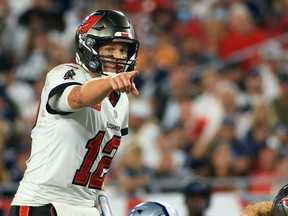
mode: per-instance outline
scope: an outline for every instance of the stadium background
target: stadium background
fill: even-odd
[[[178,211],[185,214],[183,198],[179,190],[188,177],[201,176],[208,179],[213,187],[212,203],[208,211],[209,215],[216,216],[227,206],[226,213],[231,210],[231,215],[238,215],[247,202],[273,198],[277,190],[288,180],[288,113],[288,85],[287,52],[288,2],[284,0],[108,0],[0,0],[0,188],[1,204],[4,215],[25,169],[25,160],[29,157],[31,129],[45,75],[51,68],[61,63],[75,61],[74,33],[83,18],[95,9],[106,8],[121,10],[130,17],[135,27],[141,44],[139,53],[138,68],[140,74],[135,80],[141,96],[137,98],[131,96],[130,133],[124,140],[111,169],[108,174],[105,187],[111,192],[111,204],[123,212],[140,201],[153,198],[173,203]]]

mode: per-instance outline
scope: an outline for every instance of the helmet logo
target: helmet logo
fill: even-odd
[[[82,24],[78,27],[77,32],[79,32],[79,34],[83,34],[88,32],[93,25],[103,16],[101,15],[93,15],[86,17]]]
[[[282,199],[280,202],[280,203],[285,205],[286,207],[288,203],[288,200],[286,199]]]

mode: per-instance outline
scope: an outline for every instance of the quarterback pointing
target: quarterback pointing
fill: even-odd
[[[76,63],[64,64],[55,67],[47,75],[33,129],[31,134],[32,140],[31,155],[27,162],[27,168],[12,202],[9,213],[10,216],[75,215],[100,215],[99,211],[94,206],[94,200],[102,188],[104,179],[119,145],[122,136],[128,134],[128,99],[127,94],[131,93],[135,95],[139,93],[132,79],[139,73],[135,70],[139,45],[133,26],[129,20],[123,13],[113,10],[97,10],[86,18],[78,28],[75,35],[76,47]]]

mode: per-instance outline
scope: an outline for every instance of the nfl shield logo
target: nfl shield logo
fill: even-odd
[[[118,118],[118,114],[116,110],[114,108],[114,118],[117,119]]]

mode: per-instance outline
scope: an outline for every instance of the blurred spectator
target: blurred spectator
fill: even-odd
[[[59,7],[55,8],[53,4],[52,0],[33,0],[33,4],[32,4],[31,8],[27,9],[20,17],[19,20],[20,24],[25,25],[32,30],[39,27],[40,26],[45,26],[47,29],[52,30],[63,31],[65,27],[65,23],[63,21],[63,16],[62,12]]]
[[[223,120],[222,125],[213,139],[210,150],[211,151],[210,155],[212,159],[211,161],[212,175],[213,177],[213,171],[215,176],[219,175],[219,177],[227,175],[226,177],[237,176],[244,176],[248,174],[250,166],[251,160],[248,156],[244,154],[241,148],[242,147],[239,138],[236,133],[237,120],[232,116],[227,115]],[[225,153],[225,150],[227,150],[227,157],[220,157],[218,158],[220,152]],[[225,161],[228,161],[225,166],[224,160],[222,164],[221,162],[225,158]]]
[[[10,132],[9,129],[10,129],[8,124],[7,123],[7,122],[0,120],[0,183],[3,182],[8,182],[12,180],[8,169],[6,166],[7,166],[5,159],[6,147],[6,140]]]
[[[179,41],[179,48],[181,52],[181,57],[180,62],[183,63],[194,65],[204,64],[204,63],[208,62],[209,58],[209,56],[206,56],[204,52],[203,53],[204,46],[203,42],[203,38],[196,36],[191,36],[187,37],[184,37],[183,40]]]
[[[194,18],[192,17],[193,15],[186,11],[185,13],[180,13],[180,11],[177,15],[178,20],[173,24],[173,30],[172,35],[176,42],[181,42],[181,39],[192,37],[195,38],[201,38],[201,37],[203,33],[203,25],[200,19]],[[185,8],[185,10],[188,10],[188,8]]]
[[[243,2],[247,7],[251,13],[251,15],[254,21],[258,26],[265,27],[266,17],[271,7],[271,1],[267,0],[247,0]]]
[[[245,54],[239,55],[237,57],[239,61],[244,60],[240,63],[242,68],[247,70],[254,66],[258,63],[258,57],[257,53],[252,50],[267,38],[267,36],[264,31],[258,28],[255,24],[251,16],[250,12],[244,4],[238,4],[232,4],[229,10],[229,17],[228,19],[229,29],[226,35],[222,39],[219,44],[218,52],[221,58],[225,59],[234,58],[238,51],[240,51],[245,48],[250,48],[251,50]]]
[[[282,124],[288,125],[288,117],[287,113],[288,105],[288,71],[286,67],[283,67],[278,70],[278,76],[280,88],[280,92],[279,97],[275,98],[272,103],[273,108],[275,112],[275,114],[279,123],[284,123]]]
[[[175,149],[179,149],[183,152],[184,162],[183,166],[192,172],[199,175],[204,175],[203,172],[205,173],[205,165],[207,165],[207,160],[205,152],[203,152],[203,155],[199,155],[198,157],[193,154],[194,148],[198,148],[197,147],[198,142],[201,137],[204,130],[207,125],[207,121],[202,116],[198,116],[193,113],[193,98],[196,96],[191,95],[187,92],[182,92],[182,95],[175,99],[178,104],[179,112],[179,118],[178,122],[171,131],[171,138],[168,140],[173,140],[174,144],[172,145],[177,148]],[[197,95],[197,90],[193,93]],[[190,105],[192,100],[192,106]],[[175,153],[175,150],[172,151]]]
[[[174,130],[172,133],[167,133],[163,132],[162,134],[156,141],[155,147],[154,151],[158,152],[158,157],[157,155],[156,163],[154,169],[155,175],[158,179],[171,178],[186,175],[185,170],[179,169],[179,167],[183,167],[184,161],[184,154],[185,153],[180,150],[178,145],[181,140],[178,140],[179,136],[178,137]]]
[[[16,49],[17,54],[21,61],[26,58],[30,54],[27,54],[27,44],[30,44],[30,37],[37,37],[33,34],[37,34],[39,29],[44,29],[49,37],[52,37],[52,35],[57,35],[58,40],[60,40],[61,36],[60,34],[64,34],[64,30],[66,30],[66,24],[64,18],[64,13],[65,9],[60,4],[65,2],[62,1],[71,1],[69,0],[64,0],[58,1],[58,5],[54,0],[30,0],[29,4],[24,7],[20,10],[15,18],[17,26],[13,26],[16,32],[17,36],[17,40],[15,41]],[[43,40],[43,45],[48,45]],[[11,3],[13,6],[17,3]],[[69,20],[73,20],[71,16]],[[39,64],[43,63],[43,60],[39,63]],[[13,18],[14,14],[11,14]],[[67,41],[67,36],[65,40]]]
[[[3,86],[5,87],[7,96],[16,107],[17,114],[18,115],[14,114],[16,117],[25,118],[28,116],[33,115],[34,118],[34,111],[37,111],[27,108],[32,106],[35,100],[37,101],[36,96],[33,89],[31,85],[23,81],[18,81],[20,80],[15,79],[15,73],[12,68],[12,64],[11,67],[8,69],[2,72],[2,76]],[[10,110],[13,111],[13,109]]]
[[[54,41],[49,41],[49,45],[47,49],[47,57],[46,55],[47,61],[48,59],[47,65],[43,73],[44,73],[55,66],[64,62],[70,62],[74,57],[69,53],[69,49],[66,48],[61,42],[52,40]]]
[[[201,158],[206,157],[208,152],[209,144],[211,140],[221,125],[222,119],[224,116],[224,110],[217,89],[217,85],[221,82],[221,78],[216,70],[211,68],[206,68],[202,73],[202,75],[200,79],[200,83],[201,93],[195,97],[195,98],[191,103],[191,109],[193,118],[201,122],[201,132],[199,136],[190,152],[190,157],[194,159],[201,160]],[[209,112],[206,111],[209,106]]]
[[[126,204],[126,210],[129,211],[132,207],[141,202],[142,202],[142,198],[143,194],[151,192],[152,181],[155,180],[154,176],[154,172],[146,165],[143,156],[143,151],[142,146],[135,141],[132,140],[127,146],[125,146],[124,152],[117,166],[117,175],[116,179],[117,183],[120,187],[121,192],[123,193],[127,201]]]
[[[263,94],[264,98],[270,101],[274,99],[279,96],[279,81],[277,76],[278,70],[283,59],[283,53],[282,48],[280,42],[279,42],[275,40],[271,40],[264,44],[260,50],[260,61],[258,66],[257,67],[261,76],[263,85]]]
[[[48,31],[42,25],[41,27],[37,26],[31,30],[28,43],[27,42],[26,54],[25,58],[22,60],[16,70],[15,78],[24,81],[33,83],[39,79],[44,72],[48,62],[47,57],[47,53],[49,45]]]
[[[193,100],[192,105],[193,114],[206,120],[206,126],[204,130],[202,135],[205,139],[210,140],[214,135],[218,129],[221,123],[222,119],[224,115],[224,111],[219,95],[217,88],[221,81],[221,78],[217,70],[211,68],[207,68],[202,72],[202,76],[200,79],[200,84],[202,92]],[[209,112],[205,109],[209,106]]]
[[[267,145],[267,139],[270,134],[273,127],[276,123],[276,120],[274,115],[269,104],[263,103],[255,107],[252,112],[251,121],[251,125],[246,133],[241,140],[241,148],[244,154],[250,157],[251,157],[252,160],[256,158],[259,153],[261,149],[265,148]],[[252,164],[256,165],[256,164],[252,162]]]
[[[246,77],[244,79],[244,91],[240,100],[242,105],[243,106],[250,110],[262,103],[262,102],[267,100],[267,102],[269,102],[268,98],[265,97],[264,93],[264,89],[266,88],[263,83],[263,80],[260,73],[259,69],[253,69],[251,70],[250,70]]]
[[[162,33],[158,36],[159,38],[154,55],[154,58],[156,58],[157,66],[158,64],[160,68],[169,69],[174,67],[177,66],[179,59],[179,54],[174,44],[172,43],[171,42],[171,36],[168,34],[164,33]]]
[[[18,80],[15,77],[14,65],[10,62],[9,58],[3,56],[0,59],[0,64],[2,64],[1,70],[1,85],[5,90],[6,100],[5,98],[7,108],[13,117],[11,120],[13,131],[11,138],[7,141],[9,145],[9,148],[11,148],[18,153],[22,151],[23,149],[28,150],[30,147],[30,140],[31,142],[30,132],[38,105],[39,93],[36,92],[33,85],[30,84],[24,81]],[[41,85],[40,78],[37,83],[35,81],[35,86]],[[2,111],[7,110],[3,108]]]
[[[175,12],[173,8],[171,7],[158,7],[160,8],[155,8],[155,9],[152,14],[153,28],[152,30],[156,35],[165,33],[166,34],[171,31],[174,23],[175,17]],[[168,33],[167,37],[169,35]]]
[[[174,67],[170,68],[169,76],[167,78],[166,82],[162,82],[158,87],[155,93],[155,114],[161,123],[161,126],[164,130],[168,130],[174,127],[178,122],[180,118],[180,113],[177,99],[182,97],[182,95],[189,95],[193,97],[197,91],[197,88],[195,88],[195,85],[192,85],[189,79],[191,73],[190,70],[191,68],[189,64],[188,65],[184,64],[185,65],[178,65]]]
[[[284,157],[288,156],[288,130],[287,125],[280,123],[278,124],[277,124],[272,128],[272,132],[269,136],[267,140],[267,145],[272,148],[276,148],[280,157]]]
[[[274,180],[275,176],[275,170],[278,157],[277,150],[269,147],[265,147],[259,151],[257,158],[256,158],[254,167],[249,174],[249,177],[261,179],[265,180],[263,182],[257,181],[260,183],[258,184],[254,184],[249,187],[249,192],[252,193],[264,194],[268,194],[272,192],[273,186],[272,181]]]
[[[160,135],[160,130],[158,121],[152,118],[152,111],[151,104],[147,101],[143,99],[139,98],[135,98],[130,100],[129,125],[129,134],[122,139],[120,148],[117,150],[119,151],[115,157],[116,162],[121,156],[124,152],[125,146],[133,140],[133,142],[137,142],[141,146],[143,153],[143,160],[147,166],[153,169],[158,159],[158,152],[159,151],[155,150],[156,146],[155,142]]]
[[[120,167],[117,181],[118,181],[120,187],[128,197],[135,196],[140,192],[138,191],[144,191],[148,192],[149,190],[150,181],[152,181],[153,175],[152,170],[145,165],[143,158],[143,150],[140,144],[132,141],[130,144],[125,147],[120,163]]]
[[[242,136],[246,131],[247,133],[247,128],[249,125],[249,117],[250,119],[249,112],[244,108],[246,108],[242,101],[243,99],[243,93],[238,87],[235,83],[229,80],[230,79],[226,80],[223,77],[223,81],[221,81],[217,87],[217,89],[221,103],[223,107],[225,115],[223,119],[222,123],[224,122],[226,117],[230,118],[238,123],[234,125],[235,127],[235,136],[238,138]]]
[[[221,142],[220,140],[220,142],[213,146],[211,150],[211,154],[209,156],[210,160],[209,161],[210,165],[209,169],[208,176],[213,178],[223,180],[235,177],[233,167],[234,169],[233,158],[233,152],[232,148],[230,144],[223,141]],[[227,184],[221,184],[213,187],[213,191],[222,192],[232,192],[237,190],[238,189],[235,185]]]
[[[206,57],[211,59],[214,58],[219,58],[217,54],[217,51],[218,45],[220,41],[224,37],[226,33],[225,22],[224,17],[218,17],[220,16],[216,14],[214,15],[208,16],[204,21],[203,26],[203,30],[204,38],[203,36],[204,41],[203,42],[202,41],[204,50],[203,50],[198,53],[204,53]]]
[[[187,216],[206,216],[205,211],[207,210],[210,205],[210,200],[212,192],[212,188],[210,184],[204,180],[196,177],[195,179],[188,180],[182,188],[181,191],[184,196],[184,201],[187,208]]]
[[[0,3],[0,50],[1,54],[5,53],[7,55],[15,55],[14,53],[17,49],[15,48],[16,40],[15,42],[17,33],[18,32],[15,28],[16,24],[15,19],[13,19],[12,13],[12,9],[10,5],[8,0],[2,0]],[[13,43],[10,42],[13,41]]]
[[[271,12],[267,14],[266,15],[266,29],[270,29],[268,30],[270,31],[272,36],[273,36],[285,33],[287,29],[288,23],[288,15],[287,10],[288,6],[287,1],[283,0],[273,0],[269,3],[271,4],[270,8]]]
[[[3,118],[12,123],[14,123],[19,114],[18,111],[19,111],[14,100],[10,98],[8,87],[10,82],[14,82],[13,76],[11,71],[13,66],[12,57],[1,55],[0,58],[0,109],[1,107],[0,112],[1,118]],[[8,78],[6,77],[10,77],[10,79]]]
[[[246,71],[242,69],[240,65],[236,62],[230,61],[226,61],[228,62],[223,63],[222,67],[219,70],[220,74],[223,79],[228,81],[234,83],[241,92],[244,88],[244,81],[246,74],[243,72]],[[240,106],[244,104],[239,104]],[[239,100],[238,102],[240,102]]]
[[[138,62],[137,67],[141,73],[140,72],[139,76],[135,77],[135,82],[140,92],[142,98],[149,100],[150,99],[154,99],[155,96],[158,90],[156,89],[160,87],[158,85],[162,83],[167,77],[170,70],[170,68],[164,68],[160,65],[158,63],[158,58],[156,58],[155,53],[157,50],[157,46],[158,40],[154,38],[150,38],[149,41],[144,42],[144,43],[139,51]],[[158,101],[160,99],[158,98],[154,100]]]
[[[209,13],[211,9],[210,5],[208,4],[211,4],[211,1],[207,1],[195,0],[190,5],[190,12],[194,19],[195,18],[202,19],[206,17]]]

